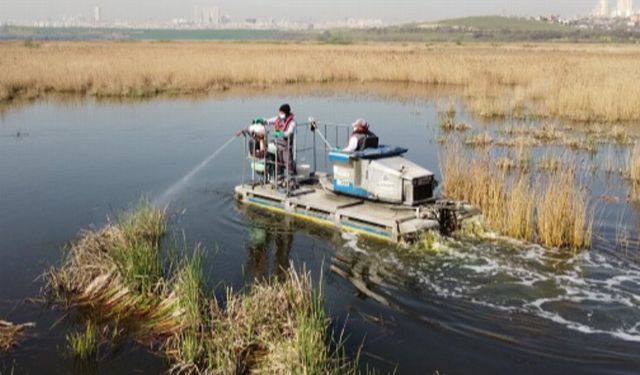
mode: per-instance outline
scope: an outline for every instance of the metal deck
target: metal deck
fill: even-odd
[[[365,235],[392,242],[401,242],[417,238],[425,230],[439,229],[439,222],[434,218],[428,218],[420,208],[396,207],[386,204],[367,201],[361,199],[338,195],[323,190],[319,184],[304,186],[287,196],[286,193],[274,189],[269,185],[260,185],[254,186],[244,184],[235,187],[236,198],[241,202],[290,215],[321,224],[334,226],[340,229]]]

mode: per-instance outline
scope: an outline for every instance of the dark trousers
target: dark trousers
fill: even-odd
[[[286,177],[287,169],[288,167],[289,171],[289,176],[292,177],[296,174],[295,162],[293,154],[293,137],[289,138],[283,138],[285,137],[276,139],[277,152],[278,172],[278,176]]]

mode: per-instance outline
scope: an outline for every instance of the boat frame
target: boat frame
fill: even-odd
[[[346,134],[342,129],[347,129],[345,142],[350,134],[348,125],[327,123],[319,124],[311,119],[308,123],[298,124],[294,141],[294,160],[304,152],[311,153],[313,163],[307,176],[291,176],[287,167],[283,176],[278,176],[278,160],[268,160],[266,155],[259,159],[252,156],[247,146],[249,142],[244,142],[242,183],[235,187],[235,197],[239,202],[275,212],[288,215],[321,225],[334,227],[338,229],[393,243],[407,243],[416,242],[425,231],[438,230],[446,234],[457,228],[459,224],[468,214],[469,207],[461,203],[444,200],[433,200],[427,204],[411,207],[371,201],[366,199],[339,194],[326,190],[320,180],[329,176],[328,172],[317,172],[319,150],[325,154],[325,167],[331,164],[327,157],[332,149],[328,147],[328,142],[324,135],[331,131],[335,136],[334,144],[339,144],[340,140],[339,134]],[[306,130],[311,132],[312,145],[297,146],[299,135]],[[319,133],[325,145],[319,149],[316,134],[320,126],[325,130]],[[251,180],[246,182],[246,159],[251,170]],[[275,176],[269,177],[268,168],[275,172]],[[278,183],[279,179],[286,182],[295,181],[295,185],[288,183]],[[268,145],[268,134],[264,140]],[[256,168],[257,163],[261,164],[260,168]],[[334,134],[331,128],[335,128]]]

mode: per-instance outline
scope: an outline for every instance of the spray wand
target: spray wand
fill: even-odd
[[[322,133],[318,128],[317,123],[313,117],[309,117],[309,123],[311,131],[316,132],[327,146],[328,146],[329,149],[335,149],[335,147],[330,144]]]

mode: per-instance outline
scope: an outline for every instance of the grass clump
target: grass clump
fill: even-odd
[[[448,106],[448,108],[444,110],[438,111],[438,121],[440,128],[446,131],[451,131],[456,129],[456,113],[457,113],[455,105],[452,101]]]
[[[177,296],[171,293],[162,276],[159,257],[159,242],[164,233],[165,212],[151,207],[145,200],[137,206],[133,214],[127,215],[101,229],[83,232],[78,240],[71,244],[61,267],[48,271],[46,291],[54,301],[82,312],[89,316],[98,318],[95,323],[106,326],[104,330],[112,332],[116,335],[125,330],[134,338],[142,341],[172,334],[182,326],[182,315]]]
[[[0,353],[9,351],[17,345],[24,337],[27,329],[34,326],[34,323],[19,324],[15,324],[4,320],[0,320]]]
[[[267,281],[256,284],[244,295],[239,295],[228,289],[225,310],[214,305],[210,309],[210,323],[198,334],[198,340],[204,344],[204,350],[195,362],[197,367],[216,374],[244,373],[287,374],[332,374],[355,373],[353,365],[349,363],[339,351],[330,351],[329,322],[323,307],[322,294],[313,292],[308,274],[302,275],[290,270],[283,281]],[[186,358],[176,358],[176,362],[182,364],[187,363]],[[178,370],[182,370],[184,365],[178,365]]]
[[[86,360],[94,357],[98,354],[99,336],[96,325],[89,319],[85,324],[84,329],[79,331],[68,334],[66,338],[69,352],[72,356],[81,360]]]
[[[502,163],[494,163],[488,153],[471,153],[457,145],[446,148],[441,167],[444,178],[443,191],[447,197],[467,201],[482,209],[485,223],[491,229],[511,237],[528,241],[535,241],[547,246],[575,249],[584,248],[591,246],[592,225],[587,206],[587,192],[575,182],[575,170],[563,170],[552,174],[545,180],[528,178],[524,173],[513,176],[501,171]]]
[[[464,142],[467,145],[477,147],[485,147],[489,146],[494,142],[488,132],[481,132],[483,133],[478,133],[467,138]]]
[[[538,215],[538,224],[539,240],[544,246],[567,247],[575,249],[587,247],[591,245],[592,226],[589,220],[587,201],[588,196],[585,190],[576,187],[574,173],[570,172],[552,174],[549,179],[546,189],[542,190],[537,209]]]
[[[242,294],[228,290],[224,301],[220,301],[204,292],[203,250],[197,247],[192,255],[165,266],[160,249],[160,241],[166,229],[166,214],[144,202],[131,213],[101,229],[83,232],[78,240],[72,244],[62,265],[47,274],[47,292],[53,301],[77,313],[85,323],[82,329],[67,336],[70,352],[76,357],[83,359],[95,358],[99,347],[115,341],[132,340],[162,353],[171,361],[171,372],[193,374],[243,374],[247,373],[292,374],[331,374],[356,373],[357,365],[347,359],[341,344],[332,345],[329,320],[324,310],[322,294],[314,291],[309,273],[290,270],[283,279],[258,282]]]

